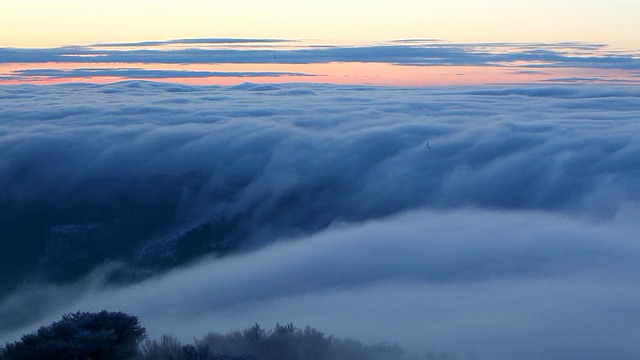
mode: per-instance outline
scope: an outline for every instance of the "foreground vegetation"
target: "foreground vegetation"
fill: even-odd
[[[274,328],[267,331],[257,324],[242,331],[233,331],[226,334],[212,333],[193,344],[183,345],[172,335],[166,335],[157,340],[146,340],[142,346],[143,359],[154,360],[174,359],[195,360],[221,359],[246,360],[252,359],[261,360],[322,360],[326,359],[337,360],[388,360],[403,359],[403,351],[399,346],[381,344],[370,346],[365,345],[358,341],[347,339],[340,339],[325,335],[321,332],[311,327],[300,329],[289,323],[285,325],[276,324]]]
[[[146,329],[140,325],[136,317],[119,312],[102,311],[98,313],[80,312],[64,315],[61,320],[40,328],[36,332],[22,336],[21,340],[7,344],[0,349],[0,360],[128,360],[132,359],[141,360],[400,360],[407,359],[399,346],[382,344],[366,345],[356,340],[334,338],[308,326],[303,329],[298,328],[291,324],[276,324],[273,329],[267,330],[256,324],[242,331],[232,331],[225,334],[212,333],[191,344],[183,344],[173,335],[168,334],[156,339],[146,339]],[[437,356],[432,353],[425,355],[424,359],[449,359],[446,355]]]

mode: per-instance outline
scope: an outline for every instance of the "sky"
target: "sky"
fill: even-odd
[[[185,341],[218,331],[289,322],[368,342],[396,342],[415,354],[428,350],[477,359],[567,360],[636,359],[640,353],[638,216],[640,212],[640,4],[637,0],[587,1],[566,0],[338,1],[274,0],[91,1],[0,0],[0,274],[0,324],[0,345],[74,311],[104,309],[132,313],[154,337],[170,331]]]
[[[623,0],[610,2],[565,0],[529,2],[500,0],[416,1],[268,1],[121,1],[101,2],[26,0],[6,0],[0,6],[0,80],[6,83],[38,82],[55,83],[70,81],[111,82],[130,78],[206,84],[236,84],[246,81],[248,77],[257,82],[307,82],[311,80],[291,73],[316,74],[312,82],[393,85],[435,85],[536,82],[563,79],[586,82],[637,82],[639,40],[636,27],[640,20],[640,6],[637,1]],[[526,63],[488,64],[478,61],[459,64],[461,53],[449,53],[437,63],[413,64],[406,60],[398,62],[375,54],[353,58],[335,57],[310,54],[315,59],[323,58],[323,65],[311,64],[292,66],[270,53],[271,61],[257,60],[246,54],[252,66],[240,60],[245,53],[239,53],[233,61],[215,54],[207,55],[206,60],[183,57],[180,63],[163,63],[164,52],[155,52],[138,62],[119,59],[96,63],[76,63],[67,58],[63,63],[37,52],[37,48],[66,49],[70,46],[90,47],[97,44],[139,43],[190,39],[180,50],[204,47],[193,39],[252,39],[260,42],[218,44],[217,49],[277,51],[286,57],[286,52],[293,49],[318,50],[314,46],[363,47],[398,46],[395,40],[418,39],[436,40],[436,44],[427,42],[402,43],[403,47],[420,48],[445,44],[464,44],[469,50],[479,43],[499,43],[503,46],[526,43],[549,55],[560,50],[557,45],[572,42],[595,46],[588,54],[575,53],[575,49],[562,49],[565,55],[605,58],[624,56],[632,58],[635,64],[604,69],[587,61],[578,66],[570,63],[562,69],[544,68],[548,74],[537,76],[520,72]],[[132,69],[190,70],[201,73],[152,75],[146,74],[75,74],[64,79],[41,74],[26,76],[20,71],[39,69],[89,69],[114,67]],[[23,59],[5,55],[13,50],[30,51],[30,61],[26,66]],[[282,43],[264,43],[265,39],[290,40]],[[128,46],[125,50],[150,50],[145,47]],[[269,76],[265,73],[281,72],[286,76]],[[514,50],[489,48],[493,53]],[[231,76],[240,70],[244,76]],[[397,52],[394,47],[386,52]]]
[[[338,43],[388,40],[407,38],[435,38],[458,42],[513,41],[558,41],[575,40],[606,43],[636,49],[639,45],[636,25],[640,20],[640,4],[632,0],[603,1],[543,0],[532,3],[520,0],[488,0],[421,1],[409,0],[340,1],[278,0],[269,2],[250,0],[233,1],[189,0],[184,1],[116,0],[107,2],[67,0],[52,2],[44,0],[4,0],[0,6],[0,21],[6,29],[0,36],[0,43],[6,46],[26,47],[150,40],[154,39],[220,37],[319,39]]]

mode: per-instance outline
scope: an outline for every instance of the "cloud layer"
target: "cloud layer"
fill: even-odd
[[[574,219],[554,213],[486,211],[417,211],[386,219],[354,225],[336,225],[332,229],[310,237],[279,243],[249,254],[209,260],[129,287],[100,287],[100,274],[93,275],[93,282],[73,287],[54,287],[15,294],[0,309],[14,315],[49,305],[42,322],[55,320],[60,312],[107,309],[123,311],[138,315],[153,337],[170,330],[187,341],[211,331],[225,331],[259,322],[266,324],[290,321],[301,325],[311,324],[337,336],[355,336],[368,342],[391,341],[400,343],[412,353],[421,353],[429,349],[462,357],[472,353],[479,359],[517,358],[522,359],[631,359],[640,349],[635,340],[640,333],[640,327],[635,320],[640,293],[636,283],[640,250],[636,234],[640,229],[634,220],[639,215],[638,208],[626,208],[615,218],[600,224]],[[10,338],[32,329],[33,325],[4,336]]]
[[[632,319],[637,305],[637,205],[640,200],[640,89],[630,86],[501,86],[436,88],[399,88],[305,84],[244,84],[232,87],[184,85],[132,81],[108,85],[0,86],[0,207],[1,273],[13,275],[2,282],[2,339],[8,339],[67,310],[107,308],[133,312],[156,334],[171,330],[186,338],[259,322],[293,321],[341,335],[400,342],[415,349],[421,346],[451,352],[476,350],[486,358],[599,359],[605,353],[624,360],[639,350],[632,340],[640,331]],[[214,257],[187,268],[178,268],[208,254]],[[176,269],[167,275],[148,276],[166,269]],[[133,286],[119,284],[147,278]]]
[[[183,39],[129,43],[107,43],[79,46],[75,45],[55,48],[0,48],[0,64],[14,64],[13,68],[1,75],[4,81],[24,81],[37,79],[57,79],[60,72],[74,73],[65,67],[58,69],[58,73],[45,72],[37,65],[48,64],[72,64],[80,68],[88,66],[103,66],[110,68],[121,66],[162,65],[168,67],[191,65],[196,66],[227,64],[262,66],[343,63],[372,63],[420,67],[429,66],[491,67],[510,69],[574,69],[583,71],[597,69],[607,72],[616,72],[610,77],[628,79],[631,71],[640,69],[640,55],[635,51],[624,51],[612,49],[603,44],[582,42],[514,43],[454,43],[425,39],[412,39],[356,45],[319,45],[300,41],[277,39]],[[215,75],[202,69],[197,69],[186,76],[210,77]],[[123,70],[122,77],[131,79],[135,74]],[[147,76],[155,71],[154,78],[159,78],[161,73],[151,69]],[[164,77],[171,78],[172,69],[167,69]],[[251,75],[251,71],[241,71],[246,77]],[[256,71],[254,76],[265,76]],[[135,78],[151,78],[141,76]]]
[[[579,43],[454,43],[423,41],[351,46],[306,46],[300,43],[297,47],[269,48],[252,48],[228,46],[220,48],[200,47],[196,46],[216,43],[229,45],[249,43],[246,38],[233,43],[228,39],[193,39],[184,39],[155,42],[146,42],[127,44],[98,44],[94,46],[72,46],[56,48],[0,48],[0,63],[152,63],[161,64],[260,63],[299,64],[341,62],[380,62],[409,65],[458,65],[479,66],[520,64],[526,67],[577,67],[636,70],[640,68],[640,58],[633,52],[615,52],[605,50],[602,44]],[[179,45],[192,44],[192,47],[185,48],[153,49],[158,45]],[[253,43],[273,43],[271,39],[255,39]],[[108,45],[127,48],[109,50]]]
[[[5,156],[1,165],[2,181],[3,238],[20,256],[8,251],[6,261],[32,270],[34,260],[53,278],[69,279],[106,259],[135,259],[143,263],[175,265],[175,251],[184,252],[181,262],[203,252],[224,252],[248,241],[265,242],[276,237],[316,231],[336,221],[361,221],[419,207],[443,208],[474,207],[506,209],[543,209],[611,216],[623,201],[638,201],[638,140],[637,135],[638,89],[621,87],[568,87],[413,89],[325,86],[287,86],[246,84],[234,87],[192,87],[181,85],[130,82],[105,86],[71,85],[48,87],[2,87],[0,149]],[[69,264],[52,273],[50,268],[55,263]],[[69,252],[85,258],[68,261]],[[172,254],[166,258],[155,258],[166,251]]]
[[[183,78],[231,77],[271,77],[294,76],[312,76],[314,75],[303,73],[279,72],[232,72],[210,71],[174,70],[158,70],[135,68],[78,68],[76,69],[29,69],[17,70],[11,73],[21,78],[40,77],[38,78],[61,79],[108,77],[150,79]]]

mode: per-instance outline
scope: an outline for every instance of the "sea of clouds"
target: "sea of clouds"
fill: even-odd
[[[631,359],[639,353],[640,290],[638,286],[640,170],[640,87],[607,85],[551,86],[546,85],[410,88],[300,84],[244,84],[232,87],[194,86],[132,81],[106,85],[0,86],[0,196],[3,287],[1,341],[11,340],[70,311],[110,309],[136,314],[154,337],[169,331],[188,341],[207,332],[292,321],[298,326],[310,325],[334,335],[374,341],[396,342],[417,353],[428,349],[481,359]],[[131,284],[112,282],[109,275],[121,268],[146,272]],[[194,246],[188,240],[213,239],[217,246]],[[182,253],[180,263],[170,260]]]

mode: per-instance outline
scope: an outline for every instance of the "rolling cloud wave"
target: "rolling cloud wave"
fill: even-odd
[[[13,274],[2,282],[4,333],[11,333],[69,307],[91,308],[111,306],[141,314],[155,332],[172,323],[182,336],[191,336],[213,322],[226,326],[238,321],[288,321],[272,317],[280,315],[341,334],[340,327],[381,341],[382,332],[366,331],[367,315],[374,327],[394,326],[391,319],[411,319],[411,311],[444,308],[443,317],[429,326],[407,320],[408,330],[431,335],[435,346],[449,351],[465,340],[472,347],[488,349],[493,341],[478,328],[470,328],[464,337],[455,335],[457,312],[470,323],[489,324],[493,318],[481,315],[484,309],[497,318],[499,331],[508,334],[532,312],[569,313],[564,331],[578,331],[582,312],[616,301],[615,291],[633,300],[639,297],[631,279],[638,256],[633,219],[640,199],[640,124],[640,88],[620,86],[557,86],[405,88],[303,84],[244,84],[232,87],[205,87],[133,81],[107,85],[0,86],[0,193],[2,273]],[[534,358],[581,354],[585,351],[563,350],[560,339],[546,352],[529,348]],[[622,355],[633,347],[619,338],[607,337],[608,349]],[[589,316],[605,331],[613,326],[609,312]],[[539,331],[552,325],[543,321],[521,335],[548,341]],[[565,341],[573,345],[603,333],[580,333]],[[492,355],[508,357],[516,347],[500,345]],[[381,297],[358,313],[353,304],[362,304],[369,297]],[[323,303],[332,317],[309,315]],[[123,264],[99,275],[98,265]],[[407,297],[407,312],[397,309],[401,295]],[[576,295],[586,294],[585,302],[572,309]],[[608,290],[589,292],[590,280]],[[559,298],[542,306],[547,291]],[[472,299],[467,305],[450,303],[459,297]],[[639,333],[636,325],[624,323],[628,332]],[[621,306],[619,314],[629,314],[634,306]],[[498,302],[492,306],[486,292],[493,292]],[[202,262],[187,268],[178,268],[198,259]],[[167,275],[152,275],[167,269],[177,269]],[[416,297],[431,297],[421,307]],[[416,335],[405,343],[418,347]],[[500,317],[500,308],[514,318]],[[438,335],[438,323],[447,331]]]

